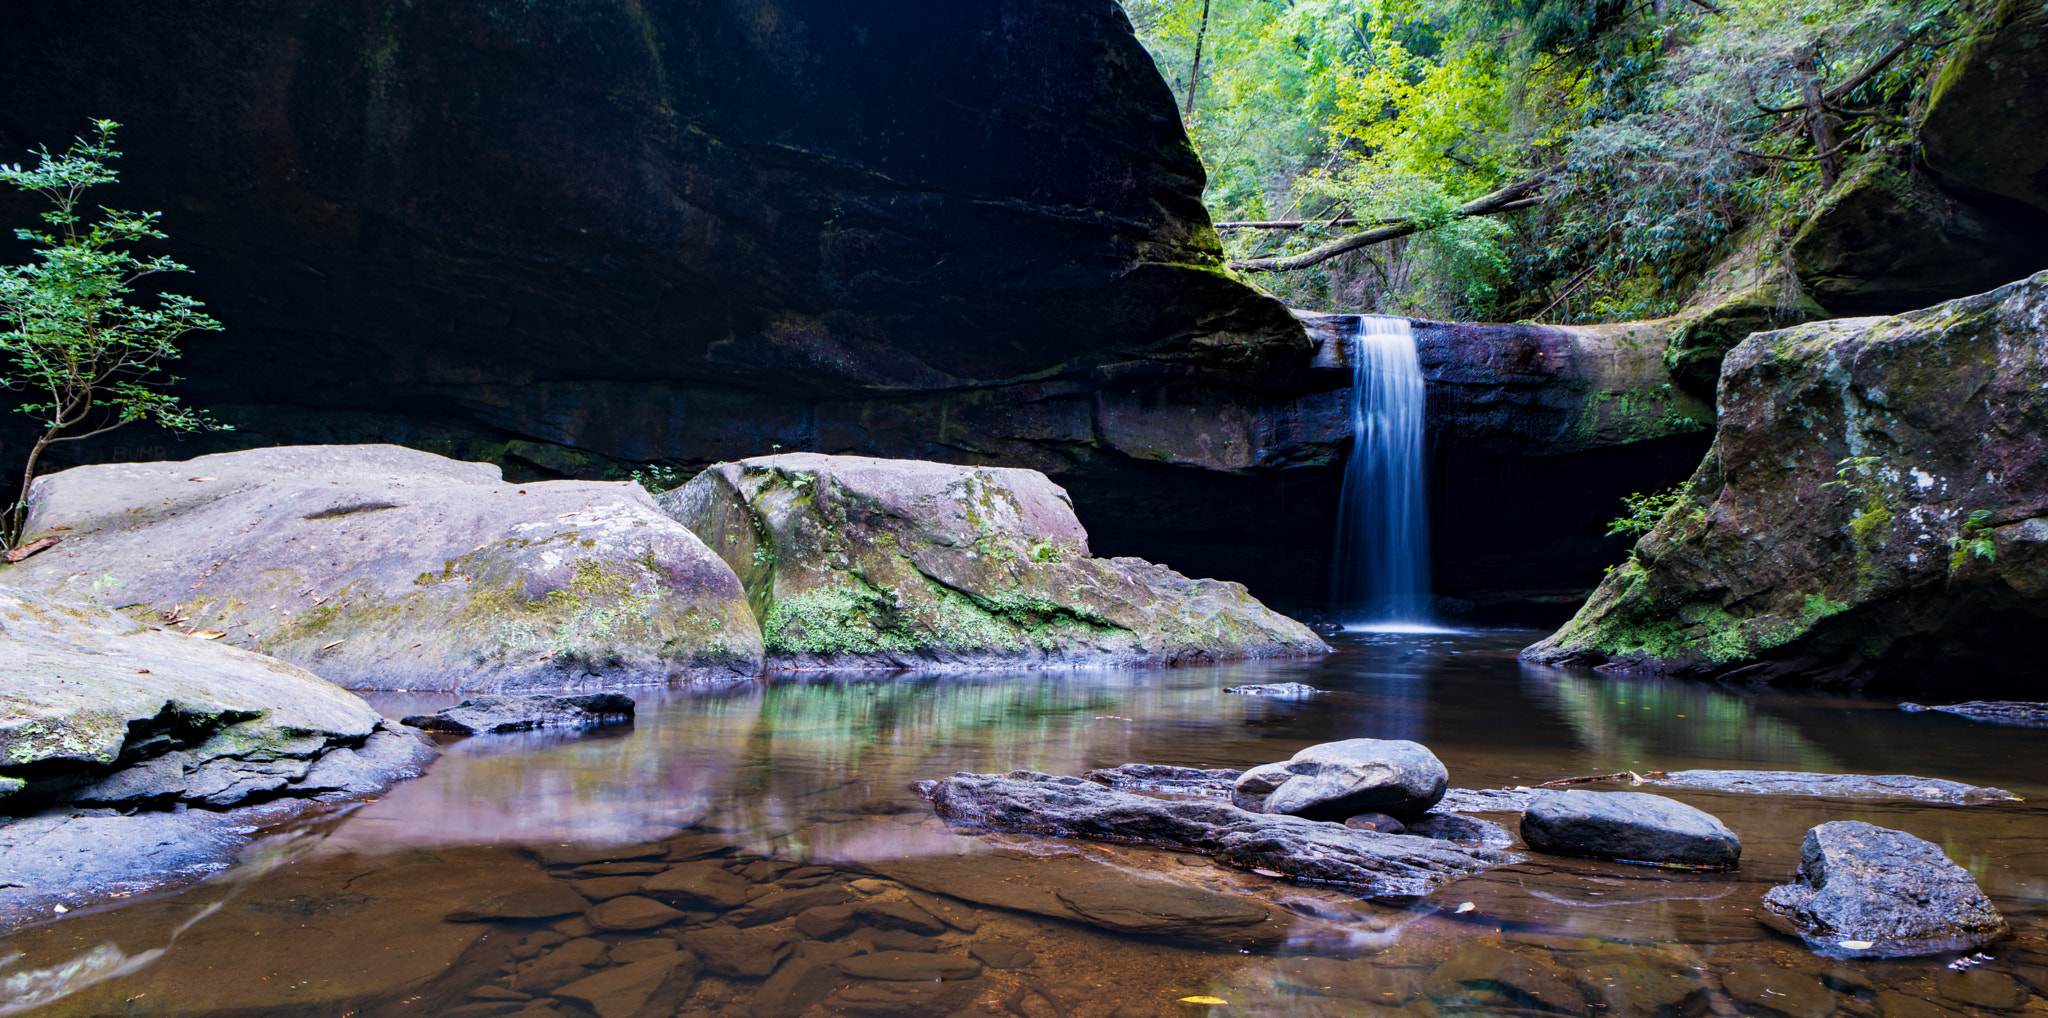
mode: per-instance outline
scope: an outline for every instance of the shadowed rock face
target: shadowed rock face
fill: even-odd
[[[1721,430],[1682,501],[1612,574],[1570,624],[1523,654],[1531,660],[1687,675],[1983,692],[2035,689],[2045,676],[2048,605],[2048,408],[2041,397],[2048,380],[2039,334],[2048,311],[2048,272],[1987,294],[1892,318],[1834,321],[1753,336],[1730,355],[1720,390]]]
[[[175,285],[205,299],[229,330],[188,342],[188,393],[240,430],[178,441],[135,428],[64,452],[76,463],[169,459],[256,445],[387,442],[507,466],[513,479],[596,478],[629,465],[664,460],[687,470],[782,449],[1030,467],[1069,488],[1102,549],[1237,581],[1291,605],[1321,602],[1346,431],[1341,365],[1314,366],[1315,345],[1277,303],[1220,273],[1221,252],[1199,201],[1203,178],[1168,91],[1110,0],[789,1],[747,8],[698,0],[648,6],[605,0],[508,8],[207,0],[177,7],[117,0],[84,19],[42,9],[11,16],[0,54],[17,73],[0,117],[0,156],[71,137],[94,115],[122,120],[123,178],[109,202],[163,211],[172,252],[198,270]],[[1620,547],[1597,533],[1622,493],[1677,482],[1704,445],[1700,434],[1557,443],[1553,403],[1589,397],[1564,360],[1522,362],[1527,330],[1508,327],[1501,357],[1442,357],[1449,417],[1436,449],[1440,590],[1482,602],[1582,594]],[[1514,528],[1497,526],[1497,492],[1535,487]],[[1496,392],[1480,362],[1510,367]]]

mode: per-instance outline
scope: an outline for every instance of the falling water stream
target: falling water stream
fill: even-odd
[[[1333,576],[1333,606],[1347,628],[1359,631],[1428,631],[1435,628],[1430,611],[1427,500],[1424,484],[1423,441],[1425,388],[1410,320],[1396,317],[1360,316],[1354,320],[1350,349],[1353,379],[1349,403],[1354,442],[1342,485]]]

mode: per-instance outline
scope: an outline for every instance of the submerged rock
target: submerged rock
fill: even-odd
[[[1441,800],[1447,788],[1448,772],[1439,759],[1424,746],[1408,740],[1353,739],[1307,747],[1279,766],[1289,776],[1264,796],[1262,812],[1291,814],[1312,819],[1337,821],[1362,812],[1383,812],[1396,817],[1420,816]],[[1274,780],[1279,774],[1259,767],[1238,780],[1237,795],[1251,796],[1250,783]]]
[[[473,697],[429,715],[407,716],[400,723],[422,730],[460,734],[504,733],[550,727],[584,727],[627,722],[634,717],[636,704],[630,697],[616,693],[598,693],[578,696],[553,696],[542,694],[522,696],[487,696]]]
[[[586,482],[504,483],[497,468],[392,446],[276,447],[166,462],[81,466],[35,480],[29,533],[69,527],[65,541],[7,572],[11,584],[102,600],[292,662],[357,689],[480,690],[648,684],[693,677],[754,675],[761,657],[757,626],[733,573],[690,532],[662,515],[635,484]]]
[[[2041,357],[2040,323],[2048,313],[2048,272],[1997,290],[1893,318],[1825,322],[1751,336],[1727,358],[1720,390],[1720,428],[1711,452],[1674,507],[1563,629],[1523,653],[1532,662],[1756,681],[1791,679],[1838,686],[1936,687],[1965,674],[2023,689],[2048,674],[2048,474],[2048,360]]]
[[[1943,712],[1992,723],[2034,727],[2048,727],[2048,702],[1971,701],[1955,704],[1928,706],[1908,702],[1900,703],[1901,709],[1911,712]]]
[[[1228,864],[1303,881],[1348,886],[1375,898],[1423,895],[1456,878],[1514,861],[1514,856],[1496,849],[1451,845],[1426,838],[1365,832],[1293,816],[1251,813],[1219,802],[1169,801],[1113,790],[1083,779],[1016,770],[1006,775],[959,775],[936,782],[930,793],[938,815],[952,822],[1006,831],[1133,842],[1206,854]]]
[[[1235,583],[1193,579],[1138,559],[1091,559],[1086,536],[1064,491],[1035,471],[801,453],[717,464],[659,500],[664,509],[703,538],[743,580],[773,662],[780,667],[884,668],[1013,664],[1150,663],[1318,654],[1329,648],[1306,627],[1264,607]]]
[[[1300,698],[1323,694],[1327,692],[1305,684],[1296,682],[1243,685],[1224,689],[1226,693],[1242,695],[1281,698]]]
[[[1909,956],[1975,948],[2009,936],[2010,927],[1967,872],[1951,860],[1938,846],[1909,834],[1857,821],[1837,821],[1818,825],[1807,832],[1794,882],[1774,887],[1764,895],[1762,919],[1804,937],[1820,953],[1832,955]]]
[[[280,800],[303,804],[375,793],[419,773],[435,751],[417,736],[389,726],[361,699],[296,666],[222,644],[140,624],[94,604],[0,586],[0,798],[0,813],[26,814],[57,805],[59,813],[0,822],[0,911],[15,913],[40,901],[68,900],[73,905],[112,890],[126,891],[226,864],[256,829],[254,813],[225,820],[205,815],[167,817],[145,811],[183,807],[223,810]],[[79,807],[109,807],[144,812],[128,818]],[[262,814],[274,822],[290,814]]]
[[[1742,848],[1736,835],[1711,814],[1668,798],[1645,793],[1541,790],[1532,795],[1520,826],[1523,839],[1531,849],[1558,854],[1610,859],[1615,861],[1701,868],[1731,868],[1738,864]]]

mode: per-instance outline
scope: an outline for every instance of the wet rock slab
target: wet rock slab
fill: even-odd
[[[1693,807],[1661,796],[1630,792],[1542,791],[1532,795],[1520,829],[1529,848],[1552,853],[1658,865],[1729,869],[1738,863],[1741,851],[1740,839],[1715,817]]]
[[[1420,837],[1371,833],[1293,816],[1251,813],[1220,802],[1162,800],[1112,789],[1081,779],[1020,770],[1004,775],[958,775],[935,783],[930,790],[937,813],[948,821],[1006,831],[1131,842],[1206,854],[1228,864],[1303,881],[1352,887],[1370,896],[1397,897],[1423,895],[1452,880],[1516,860],[1514,856],[1496,849],[1453,845]]]
[[[1975,948],[2009,936],[2011,928],[1969,874],[1932,843],[1905,833],[1857,821],[1836,821],[1815,826],[1806,836],[1794,882],[1772,888],[1763,898],[1762,920],[1805,938],[1816,951],[1835,956],[1909,956]]]
[[[503,733],[553,727],[587,727],[628,722],[634,717],[636,704],[630,697],[616,693],[599,693],[577,696],[555,696],[540,694],[521,696],[485,696],[473,697],[429,715],[416,715],[403,718],[401,724],[424,730],[465,735]]]
[[[1303,698],[1323,694],[1328,692],[1296,681],[1286,683],[1252,684],[1226,688],[1225,692],[1231,694],[1277,698]]]
[[[2001,724],[2031,727],[2048,727],[2048,703],[2035,702],[1987,701],[1972,701],[1946,705],[1924,705],[1908,702],[1901,702],[1900,708],[1909,712],[1943,712],[1975,720]]]
[[[2008,801],[2017,801],[2021,798],[2000,788],[1974,786],[1952,781],[1905,775],[1863,775],[1776,771],[1723,770],[1684,770],[1646,775],[1643,783],[1664,787],[1752,794],[1910,800],[1962,804]]]

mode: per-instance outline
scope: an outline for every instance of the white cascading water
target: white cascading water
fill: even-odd
[[[1430,611],[1427,502],[1424,480],[1424,382],[1410,320],[1396,317],[1358,316],[1350,339],[1353,382],[1349,403],[1354,442],[1343,480],[1333,575],[1333,605],[1347,629],[1370,631],[1435,630]]]

